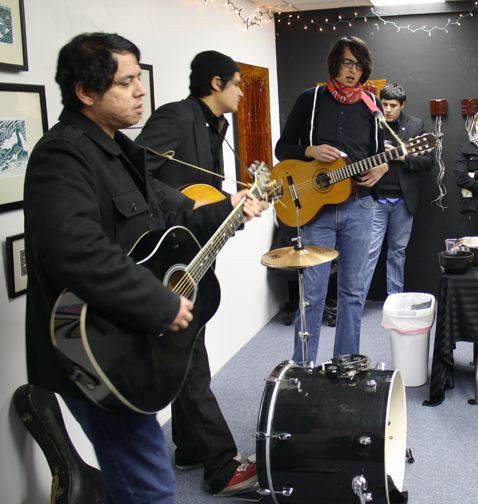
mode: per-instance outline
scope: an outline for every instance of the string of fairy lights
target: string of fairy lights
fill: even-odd
[[[309,16],[302,16],[298,13],[282,12],[275,13],[270,9],[265,10],[258,8],[250,15],[246,15],[244,7],[240,6],[231,0],[223,0],[223,5],[239,18],[246,30],[252,27],[260,27],[267,22],[271,22],[275,18],[278,23],[284,23],[288,25],[301,24],[304,30],[317,30],[321,32],[328,30],[335,31],[339,25],[347,24],[351,29],[353,24],[359,21],[366,23],[371,21],[377,30],[380,29],[380,26],[393,28],[398,32],[405,30],[414,33],[419,32],[423,32],[431,36],[433,32],[443,32],[447,33],[450,28],[454,26],[461,26],[461,24],[466,18],[474,16],[474,12],[478,11],[478,1],[475,1],[473,6],[468,12],[459,14],[455,19],[448,18],[447,22],[442,26],[437,25],[429,27],[425,25],[414,27],[409,24],[405,25],[401,25],[394,21],[390,21],[381,16],[373,7],[368,15],[359,15],[356,11],[352,16],[344,17],[339,14],[334,20],[329,16],[324,18]],[[209,2],[211,3],[215,0],[203,0],[205,4]]]

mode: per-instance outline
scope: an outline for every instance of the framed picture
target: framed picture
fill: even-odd
[[[6,249],[7,271],[7,288],[9,298],[14,298],[26,292],[27,282],[27,275],[25,254],[24,233],[6,238]]]
[[[138,123],[127,128],[120,130],[131,139],[133,140],[138,136],[147,120],[155,109],[154,91],[153,70],[153,66],[149,64],[140,63],[141,72],[141,81],[144,86],[146,91],[146,95],[143,100],[144,111],[142,117]]]
[[[23,187],[26,168],[30,152],[48,128],[45,92],[44,86],[31,85],[9,84],[0,83],[0,212],[6,211],[22,207],[23,199]]]
[[[19,71],[28,70],[26,35],[24,9],[23,0],[0,0],[0,70]]]
[[[238,149],[238,159],[236,159],[236,175],[239,182],[248,183],[253,180],[247,169],[255,160],[264,161],[272,170],[272,151],[269,82],[269,72],[267,68],[242,63],[238,63],[241,74],[241,88],[244,95],[239,104],[238,110],[233,119],[235,144]],[[238,186],[238,190],[243,188]]]

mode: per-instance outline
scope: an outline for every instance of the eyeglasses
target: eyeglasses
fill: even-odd
[[[363,66],[360,62],[351,60],[352,59],[343,59],[342,62],[343,65],[348,68],[351,69],[355,66],[355,68],[359,71],[363,71]]]

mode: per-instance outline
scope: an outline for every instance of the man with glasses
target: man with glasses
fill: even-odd
[[[325,86],[319,86],[302,92],[289,115],[275,151],[278,160],[291,159],[332,163],[345,155],[354,163],[384,150],[383,135],[375,115],[369,107],[382,106],[373,95],[366,94],[367,105],[363,98],[362,84],[368,79],[372,67],[369,49],[363,40],[350,35],[337,41],[328,56],[329,79]],[[342,203],[325,205],[302,229],[302,240],[305,245],[317,245],[338,249],[338,293],[337,319],[334,355],[359,354],[360,330],[362,309],[361,296],[364,280],[363,273],[368,254],[373,216],[374,200],[371,194],[371,189],[388,169],[386,163],[365,171],[354,179],[355,193]],[[307,330],[310,334],[308,349],[310,360],[315,361],[316,357],[329,276],[330,263],[307,268],[304,275]],[[295,345],[293,361],[302,362],[302,345],[299,337],[300,319],[297,313],[295,323]]]

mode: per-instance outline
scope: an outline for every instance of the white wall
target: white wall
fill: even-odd
[[[29,71],[18,73],[0,72],[1,82],[45,85],[49,124],[53,125],[61,110],[60,96],[54,77],[57,54],[61,46],[76,34],[85,31],[106,31],[117,32],[135,42],[141,48],[143,61],[154,66],[156,105],[185,97],[188,92],[189,64],[195,54],[205,49],[217,49],[239,61],[269,68],[271,103],[272,139],[274,145],[279,135],[274,26],[269,23],[261,28],[253,28],[246,32],[241,21],[219,1],[206,3],[202,0],[55,0],[24,0],[25,5]],[[226,244],[218,259],[217,272],[222,288],[221,308],[208,326],[207,338],[212,370],[216,372],[276,313],[282,296],[268,286],[265,268],[260,265],[260,256],[269,249],[273,218],[270,212],[248,225]],[[32,504],[49,502],[50,472],[42,452],[18,420],[10,403],[13,391],[26,381],[24,338],[25,296],[9,301],[6,291],[5,268],[0,269],[0,487],[2,491],[0,501],[11,504]],[[4,237],[23,232],[23,216],[21,210],[0,214],[0,239],[2,243],[2,258],[5,265]],[[66,413],[66,422],[74,444],[88,463],[95,464],[91,447],[71,417]],[[234,160],[225,148],[227,175],[234,176]],[[245,0],[240,0],[241,5],[252,13],[254,8]],[[167,419],[167,411],[160,418]]]

